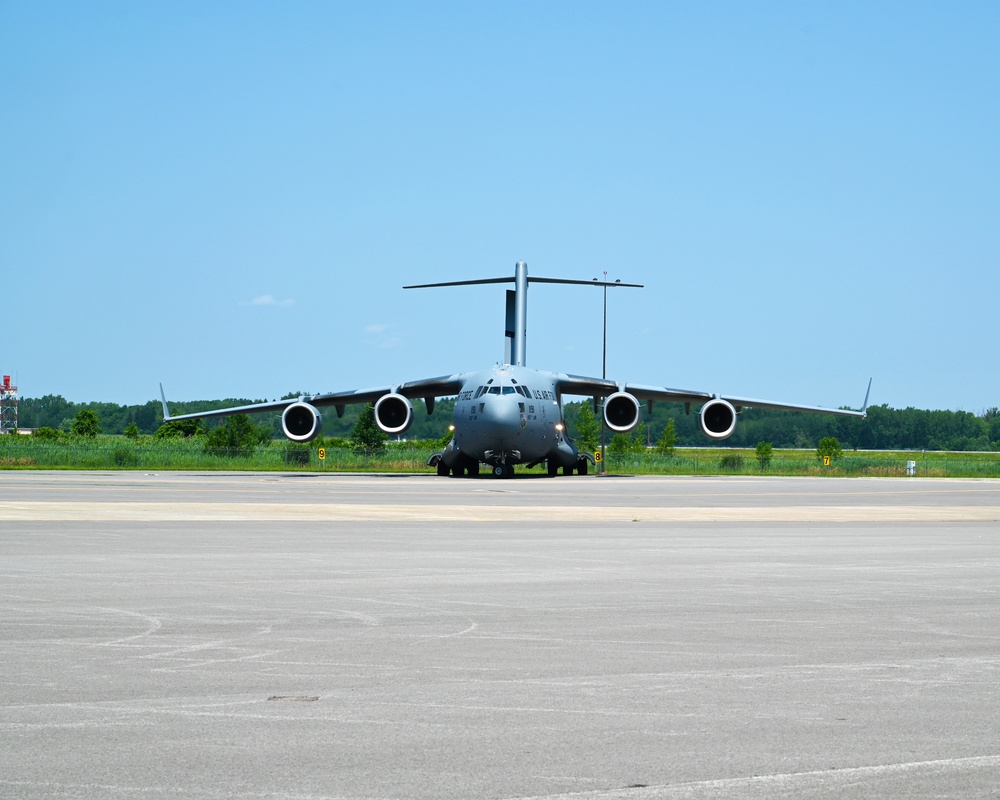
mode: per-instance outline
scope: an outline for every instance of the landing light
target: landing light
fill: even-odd
[[[561,431],[564,430],[564,425],[560,423],[558,423],[554,426],[557,431]]]

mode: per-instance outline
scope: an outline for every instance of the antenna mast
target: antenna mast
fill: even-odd
[[[16,433],[18,429],[18,393],[17,386],[11,385],[11,379],[10,375],[4,375],[0,384],[0,434]]]

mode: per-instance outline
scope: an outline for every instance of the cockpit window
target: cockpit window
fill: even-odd
[[[487,393],[497,395],[501,394],[501,387],[497,386],[490,386]]]
[[[502,386],[503,394],[506,395],[514,394],[516,389],[512,386]]]

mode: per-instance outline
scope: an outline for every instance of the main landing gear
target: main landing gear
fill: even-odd
[[[571,476],[575,470],[580,475],[584,476],[588,474],[589,468],[589,462],[587,458],[580,458],[574,466],[563,466],[562,471],[564,476]],[[549,459],[546,464],[547,468],[547,473],[549,477],[556,477],[560,468],[558,463],[551,459]]]
[[[446,466],[442,460],[438,460],[436,467],[438,476],[445,477],[450,475],[454,477],[462,477],[467,474],[470,477],[478,477],[480,470],[480,463],[477,461],[471,461],[451,467]]]

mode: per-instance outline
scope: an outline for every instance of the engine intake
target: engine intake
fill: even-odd
[[[640,419],[640,405],[638,400],[632,395],[626,392],[615,392],[605,399],[603,412],[605,422],[610,429],[617,433],[629,433],[637,427]]]
[[[313,441],[322,431],[322,417],[319,411],[312,405],[302,402],[297,402],[287,407],[282,414],[282,425],[283,433],[289,440],[302,443]]]
[[[702,405],[699,416],[702,430],[706,437],[716,440],[723,440],[731,436],[735,431],[737,419],[737,412],[734,406],[725,400],[716,398]]]
[[[390,393],[379,398],[374,407],[374,414],[377,426],[386,434],[395,435],[405,432],[413,422],[413,409],[409,400],[400,394]]]

